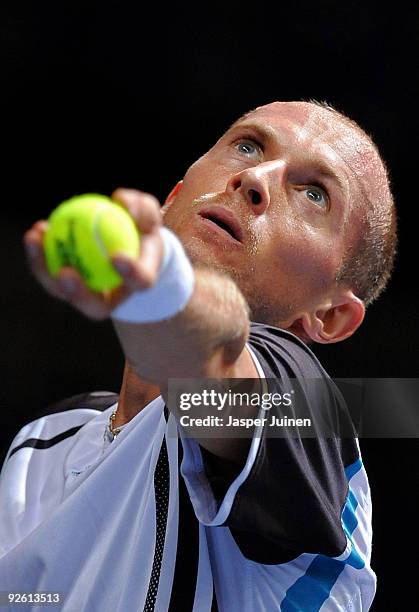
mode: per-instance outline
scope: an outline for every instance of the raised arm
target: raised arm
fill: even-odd
[[[249,320],[247,303],[235,283],[228,277],[206,269],[194,269],[194,281],[192,294],[185,307],[171,318],[153,322],[135,323],[113,319],[113,323],[125,355],[132,368],[139,377],[160,387],[162,394],[166,397],[168,379],[201,377],[216,378],[257,378],[258,374],[251,357],[245,347],[249,332]],[[117,306],[134,293],[154,286],[158,280],[163,254],[163,247],[160,231],[162,220],[159,204],[153,197],[136,191],[119,189],[112,196],[125,206],[133,217],[142,233],[140,258],[136,261],[120,256],[113,258],[113,262],[124,280],[123,285],[112,293],[105,295],[91,292],[87,287],[76,270],[69,268],[62,269],[58,279],[52,279],[46,270],[42,247],[43,235],[47,227],[46,221],[37,222],[26,234],[24,238],[28,253],[30,266],[37,279],[50,294],[66,301],[87,317],[97,320],[102,320],[111,316]],[[202,445],[220,457],[240,461],[248,441],[243,440],[236,446],[230,439],[223,443],[218,440],[199,440]]]

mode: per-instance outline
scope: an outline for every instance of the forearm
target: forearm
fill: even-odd
[[[226,276],[204,269],[195,268],[195,281],[193,293],[186,307],[172,318],[154,323],[136,324],[113,320],[114,326],[126,357],[137,375],[150,382],[165,388],[169,378],[218,377],[234,376],[234,367],[242,351],[249,334],[249,311],[246,301],[234,282]]]

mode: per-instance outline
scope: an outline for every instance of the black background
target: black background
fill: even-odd
[[[118,391],[123,367],[123,356],[109,323],[92,323],[46,295],[27,272],[21,242],[22,233],[37,219],[44,218],[62,200],[74,194],[95,191],[109,194],[118,186],[138,187],[163,199],[192,162],[209,148],[229,124],[245,111],[269,101],[316,98],[332,103],[358,121],[374,138],[390,168],[399,215],[400,245],[395,275],[386,293],[369,310],[362,328],[344,344],[314,349],[332,376],[416,377],[418,373],[417,202],[417,132],[418,15],[401,6],[356,2],[277,3],[273,9],[264,3],[216,5],[135,7],[120,2],[35,4],[24,9],[17,3],[1,7],[2,216],[0,228],[2,273],[1,310],[1,443],[7,446],[18,429],[51,402],[82,391],[104,389]],[[416,600],[414,563],[406,561],[413,546],[417,508],[412,498],[417,487],[417,440],[361,440],[361,446],[372,489],[374,540],[372,565],[378,576],[378,591],[373,610],[411,610]]]

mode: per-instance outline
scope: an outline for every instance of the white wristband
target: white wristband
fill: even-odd
[[[151,288],[136,292],[132,294],[112,311],[111,318],[121,321],[133,323],[149,323],[171,318],[179,312],[184,309],[192,294],[194,286],[194,271],[180,241],[172,231],[165,227],[161,227],[160,232],[164,247],[164,253],[157,280]]]

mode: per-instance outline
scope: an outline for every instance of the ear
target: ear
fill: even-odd
[[[316,311],[311,313],[303,313],[301,320],[301,324],[306,334],[312,341],[324,344],[335,343],[346,339],[352,335],[361,324],[365,315],[365,306],[362,300],[355,296],[352,291],[349,290],[339,294],[336,298],[316,309]]]
[[[168,207],[175,198],[180,191],[182,187],[183,183],[183,180],[180,180],[171,191],[167,197],[164,204],[165,207]]]

